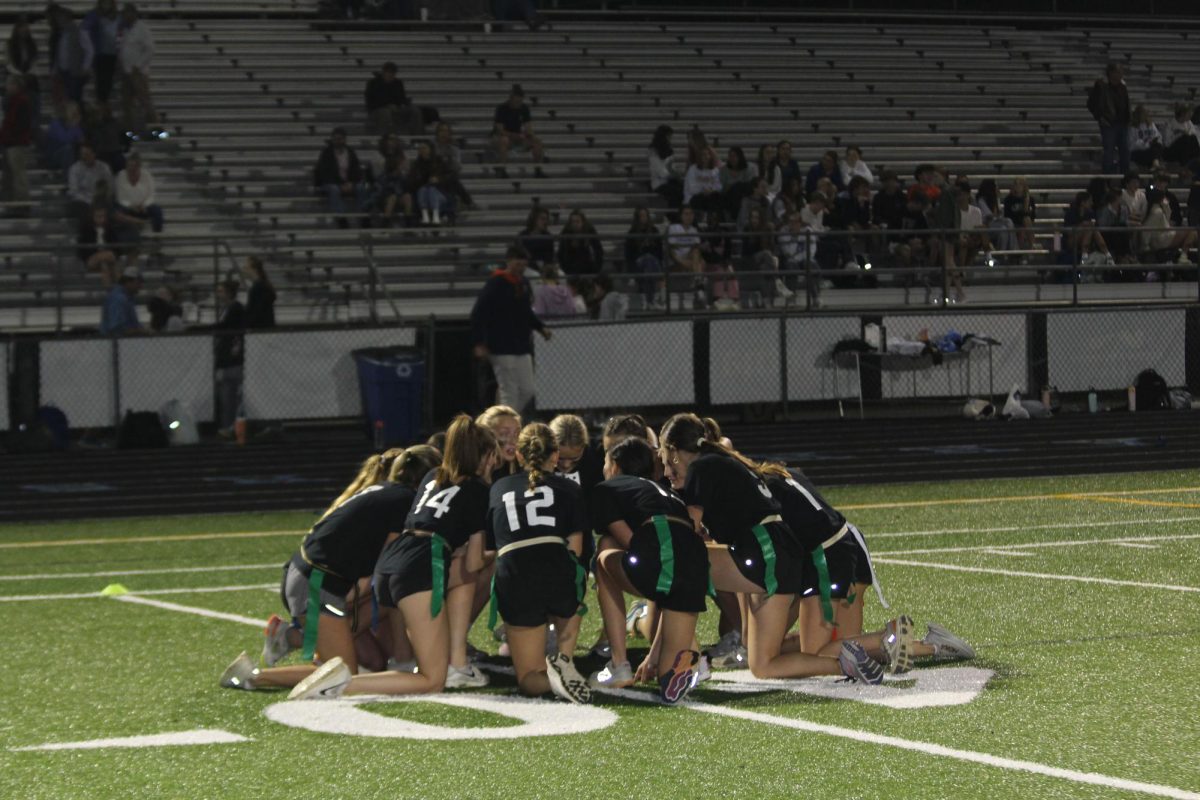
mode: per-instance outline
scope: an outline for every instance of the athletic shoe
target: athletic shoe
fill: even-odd
[[[449,664],[444,687],[448,689],[459,688],[477,688],[486,686],[490,683],[488,676],[472,664],[468,664],[464,669]]]
[[[882,683],[884,671],[883,666],[869,656],[861,644],[850,640],[843,642],[838,658],[839,664],[845,676],[851,680],[872,685],[876,685]]]
[[[598,640],[592,647],[590,651],[591,655],[595,657],[607,660],[611,658],[612,650],[610,642],[606,640]]]
[[[712,675],[709,664],[709,659],[702,654],[696,668],[697,677],[696,684],[707,681],[711,679]]]
[[[642,638],[636,626],[637,621],[647,616],[648,612],[648,603],[642,599],[634,602],[626,615],[626,625],[627,635],[634,636]]]
[[[552,690],[554,694],[574,704],[591,703],[591,692],[586,681],[578,672],[569,656],[557,652],[552,656],[546,658],[547,676]]]
[[[315,699],[335,699],[340,697],[351,680],[352,676],[349,668],[340,657],[335,657],[329,661],[323,664],[314,672],[294,687],[288,696],[288,700]]]
[[[393,658],[388,658],[386,669],[390,671],[405,673],[413,673],[418,669],[415,660],[400,662]]]
[[[506,628],[505,623],[501,622],[492,631],[492,635],[495,641],[500,642],[506,641]]]
[[[908,615],[901,615],[896,618],[888,621],[885,625],[883,636],[883,647],[888,658],[887,671],[892,674],[897,674],[909,671],[912,667],[913,621]]]
[[[786,286],[782,279],[776,278],[774,282],[774,287],[776,295],[786,301],[794,296],[794,292]]]
[[[720,640],[706,651],[712,668],[743,668],[747,662],[746,648],[742,645],[740,631],[732,630],[722,636]]]
[[[263,661],[267,667],[273,667],[290,652],[291,648],[287,635],[289,624],[278,615],[274,614],[269,618],[264,632]]]
[[[626,660],[617,666],[610,659],[603,669],[593,673],[588,680],[589,686],[594,689],[607,688],[623,688],[633,685],[635,681],[630,663]]]
[[[921,640],[923,643],[934,647],[934,658],[938,660],[967,660],[976,658],[976,652],[967,642],[944,627],[935,623],[927,623],[927,635]]]
[[[691,650],[683,650],[678,653],[672,667],[663,675],[659,679],[661,701],[667,704],[674,704],[682,700],[698,681],[698,676],[696,668],[701,657],[699,652]]]
[[[468,660],[472,662],[476,662],[484,659],[487,655],[487,653],[479,649],[468,643],[466,647]]]
[[[251,690],[255,690],[254,677],[259,673],[257,668],[244,650],[224,671],[219,680],[219,685],[224,688]]]

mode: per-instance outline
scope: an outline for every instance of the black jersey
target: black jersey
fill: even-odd
[[[797,536],[806,549],[811,550],[819,546],[843,527],[846,522],[845,517],[828,503],[806,477],[797,471],[789,470],[791,477],[786,479],[774,475],[767,479],[767,484],[773,495],[780,504],[784,521]]]
[[[711,538],[723,544],[733,544],[739,534],[749,531],[767,517],[781,513],[780,506],[762,480],[752,471],[734,458],[721,454],[710,453],[699,456],[689,467],[681,495],[689,506],[703,507],[703,521]]]
[[[404,528],[435,533],[445,539],[451,552],[467,542],[472,534],[484,530],[487,513],[488,488],[479,478],[470,478],[457,485],[452,483],[438,484],[435,479],[436,471],[431,471],[419,484],[419,494],[406,518]],[[384,547],[374,571],[378,573],[390,574],[399,572],[406,560],[402,551],[407,539],[402,537]]]
[[[584,500],[589,498],[593,487],[604,481],[603,471],[604,455],[598,448],[589,443],[584,449],[572,472],[561,472],[555,473],[575,482],[582,487]]]
[[[399,533],[404,530],[406,517],[416,495],[412,488],[398,484],[384,483],[367,487],[345,501],[327,516],[315,524],[303,543],[303,549],[308,561],[341,578],[352,581],[371,575],[389,533]]]
[[[565,538],[571,534],[588,530],[580,486],[560,475],[545,474],[537,487],[529,491],[529,476],[523,472],[504,478],[491,486],[487,522],[488,549],[498,549],[517,541],[545,536],[555,536]]]
[[[493,485],[502,479],[519,473],[519,469],[515,463],[502,463],[494,469],[491,475],[491,483]]]
[[[589,506],[594,529],[599,534],[607,533],[609,524],[623,520],[634,532],[650,517],[658,515],[674,516],[684,520],[688,519],[687,507],[683,500],[673,492],[648,479],[626,475],[618,475],[593,487],[590,496]]]

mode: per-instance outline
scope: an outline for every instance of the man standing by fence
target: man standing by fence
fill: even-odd
[[[498,384],[497,403],[510,406],[522,414],[536,394],[532,360],[532,333],[535,329],[548,341],[552,333],[532,311],[532,294],[529,282],[524,276],[528,263],[528,254],[522,246],[512,245],[506,252],[504,267],[495,271],[480,291],[471,314],[473,344],[475,358],[489,360]]]

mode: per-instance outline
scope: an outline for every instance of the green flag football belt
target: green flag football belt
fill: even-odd
[[[778,515],[770,515],[762,520],[751,529],[760,547],[764,564],[764,588],[768,597],[772,596],[778,591],[778,584],[776,575],[777,555],[773,543],[765,526],[769,524],[782,522],[782,517]]]
[[[445,572],[446,560],[452,552],[447,540],[438,534],[430,531],[409,529],[403,532],[405,536],[431,539],[431,602],[430,607],[431,619],[437,617],[441,612],[446,593]]]
[[[819,594],[823,617],[827,623],[832,624],[834,620],[831,592],[832,588],[828,565],[825,555],[825,551],[843,539],[849,531],[848,525],[844,524],[834,535],[822,542],[820,546],[812,551],[811,558],[817,571]]]
[[[353,587],[354,593],[351,615],[351,631],[357,630],[359,597],[359,581],[347,578],[310,559],[302,543],[299,549],[300,557],[310,569],[309,580],[309,595],[306,609],[303,644],[303,660],[310,661],[315,657],[320,615],[320,600],[322,588],[327,575],[347,582]]]

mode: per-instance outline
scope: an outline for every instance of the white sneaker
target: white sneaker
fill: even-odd
[[[431,223],[430,213],[428,209],[422,209],[421,211],[422,223],[427,225]]]
[[[791,298],[794,296],[794,292],[786,286],[782,279],[778,278],[774,281],[775,292],[777,297],[781,297],[786,300]]]
[[[626,624],[627,636],[635,636],[642,639],[636,625],[637,621],[647,616],[648,612],[648,603],[642,599],[634,602],[626,615]]]
[[[224,671],[219,680],[219,685],[224,688],[251,690],[255,690],[254,679],[259,671],[244,650]]]
[[[490,683],[488,676],[472,664],[462,668],[452,665],[448,665],[445,688],[449,689],[458,688],[477,688],[486,686]]]
[[[287,637],[289,626],[279,615],[273,614],[269,619],[264,630],[264,643],[262,657],[266,667],[273,667],[291,651],[291,647]]]
[[[725,312],[738,310],[739,307],[738,302],[730,298],[720,298],[714,302],[714,308],[718,311]]]
[[[411,660],[403,662],[399,662],[392,658],[388,658],[386,670],[404,673],[412,673],[417,671],[417,665],[415,660]]]
[[[441,218],[439,209],[432,209],[432,224],[437,225],[441,225]]]
[[[721,669],[746,667],[747,657],[746,649],[742,644],[740,632],[735,629],[722,636],[720,640],[707,651],[708,658],[712,667]]]
[[[548,680],[554,694],[574,704],[591,703],[591,691],[585,679],[580,675],[575,667],[571,658],[564,654],[558,653],[553,656],[546,658]]]
[[[883,648],[888,657],[887,671],[892,674],[899,674],[907,672],[912,668],[912,646],[914,639],[912,619],[906,615],[901,615],[885,623],[883,638]]]
[[[592,674],[588,680],[589,686],[594,689],[605,688],[623,688],[633,685],[635,681],[630,663],[626,660],[617,666],[609,659],[604,668]]]
[[[696,668],[696,684],[710,680],[712,676],[708,656],[701,655]]]
[[[314,672],[294,687],[288,696],[288,700],[313,699],[336,699],[341,696],[353,676],[348,667],[340,657],[335,657],[322,665]]]
[[[976,658],[976,652],[967,642],[944,627],[935,623],[927,623],[927,633],[922,642],[934,647],[934,659],[939,660],[967,660]]]

